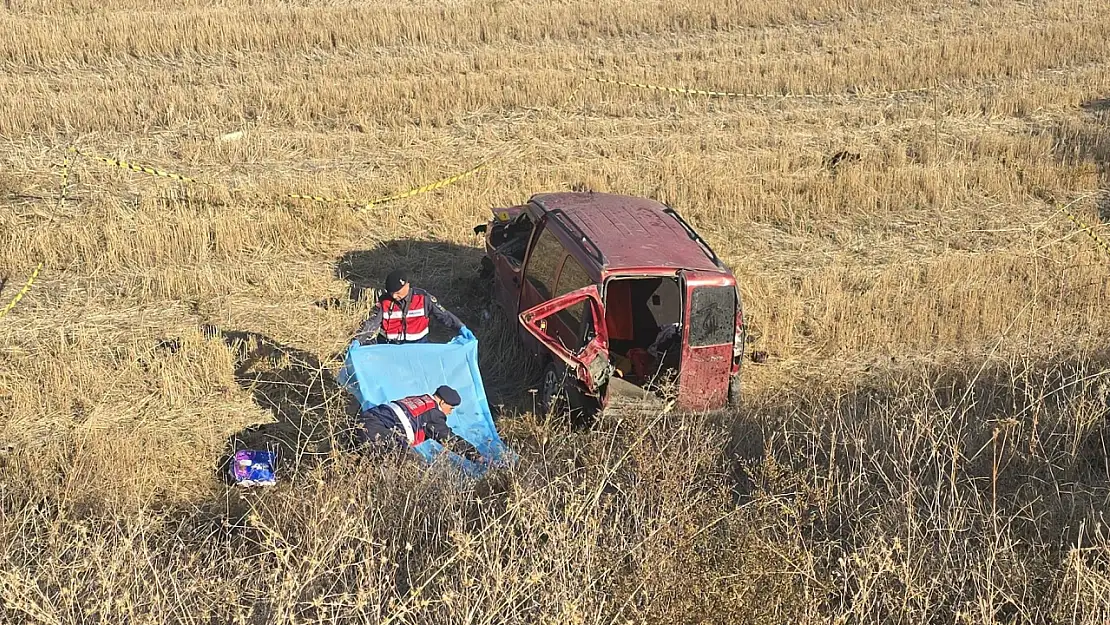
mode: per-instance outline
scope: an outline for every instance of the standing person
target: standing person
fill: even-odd
[[[416,446],[428,439],[436,440],[445,446],[449,446],[468,459],[478,462],[482,460],[481,455],[473,445],[453,432],[447,424],[447,417],[462,402],[458,392],[448,385],[442,385],[431,395],[414,395],[375,406],[361,413],[361,427],[358,431],[359,442],[364,444],[381,445],[388,449],[402,449],[406,443],[410,446]]]
[[[429,316],[433,317],[443,325],[459,333],[469,334],[461,320],[438,303],[437,299],[422,289],[412,287],[405,271],[397,268],[386,277],[386,289],[375,312],[363,325],[354,338],[362,345],[375,342],[379,332],[384,335],[385,343],[396,344],[428,343]]]

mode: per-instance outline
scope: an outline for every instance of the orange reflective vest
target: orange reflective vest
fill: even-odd
[[[429,334],[429,319],[426,307],[426,296],[414,290],[409,299],[408,309],[404,310],[400,304],[391,298],[381,299],[382,321],[381,329],[388,341],[410,342],[420,340]]]
[[[387,404],[399,421],[410,445],[415,446],[423,442],[426,438],[424,430],[422,415],[433,409],[438,409],[438,405],[432,395],[419,395],[406,397]]]

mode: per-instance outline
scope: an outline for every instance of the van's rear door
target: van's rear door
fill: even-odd
[[[573,351],[566,346],[556,329],[557,320],[554,316],[583,302],[590,307],[590,319],[605,319],[604,306],[596,285],[591,285],[543,302],[520,313],[521,326],[553,354],[568,365],[575,372],[578,379],[591,393],[595,393],[608,379],[610,370],[607,331],[604,323],[594,324],[590,340]]]
[[[683,272],[686,310],[677,404],[683,410],[714,410],[727,406],[729,377],[731,372],[737,303],[735,287],[729,279],[716,274],[699,275],[693,272]]]

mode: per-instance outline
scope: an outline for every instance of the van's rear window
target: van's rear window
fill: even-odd
[[[728,286],[715,286],[711,287],[698,287],[693,290],[689,323],[689,340],[691,347],[727,344],[732,344],[735,335],[736,295],[734,287]]]

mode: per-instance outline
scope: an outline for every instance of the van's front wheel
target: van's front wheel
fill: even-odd
[[[540,392],[538,408],[542,415],[569,416],[571,428],[580,429],[590,427],[600,410],[600,402],[592,396],[584,395],[570,369],[560,361],[549,362],[544,369]]]
[[[543,372],[540,394],[539,410],[545,415],[560,414],[567,409],[568,401],[565,385],[566,379],[566,367],[559,362],[549,362]]]

